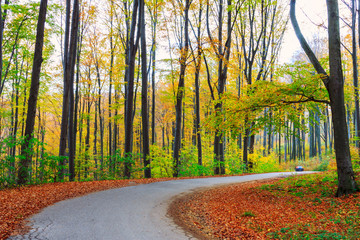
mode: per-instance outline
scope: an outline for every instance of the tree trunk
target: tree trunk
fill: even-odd
[[[148,101],[148,80],[147,67],[146,42],[145,19],[145,5],[144,0],[140,0],[140,17],[141,21],[139,22],[141,30],[141,65],[142,79],[141,100],[141,104],[142,126],[142,130],[143,154],[144,174],[145,178],[151,178],[150,158],[149,139],[149,124]]]
[[[140,0],[135,0],[133,3],[133,11],[131,21],[131,27],[130,32],[129,41],[127,45],[126,58],[127,62],[126,83],[126,93],[125,116],[125,138],[124,155],[125,159],[124,170],[124,175],[127,179],[131,177],[132,157],[132,152],[133,130],[133,121],[134,93],[135,65],[136,55],[139,43],[140,33],[139,35],[140,29],[139,27],[138,30],[137,37],[135,37],[135,33],[137,22],[137,18],[139,3]]]
[[[114,61],[115,53],[113,35],[113,25],[114,5],[114,1],[110,1],[111,6],[110,17],[110,36],[109,40],[110,44],[110,61],[109,78],[108,109],[109,107],[108,120],[108,148],[109,164],[108,168],[109,174],[114,176],[114,160],[113,153],[114,155],[113,148],[113,142],[112,144],[113,139],[112,132],[113,134],[112,123],[112,97],[113,77],[113,73]]]
[[[31,81],[31,85],[29,97],[28,101],[28,105],[26,123],[25,131],[24,136],[24,142],[21,147],[21,155],[25,157],[20,160],[20,165],[18,171],[18,175],[17,184],[20,185],[26,184],[29,180],[29,167],[31,167],[32,151],[32,143],[36,114],[38,96],[40,81],[41,65],[43,61],[42,54],[43,50],[44,34],[47,6],[48,0],[41,0],[38,20],[37,29],[35,48]]]
[[[156,43],[157,30],[156,30],[158,15],[157,5],[157,1],[155,1],[156,5],[153,16],[152,21],[153,19],[152,30],[152,57],[151,64],[152,72],[151,76],[152,88],[152,115],[151,125],[152,133],[151,143],[153,146],[156,142],[156,125],[155,121],[156,97],[155,75],[156,73],[156,54],[157,50]]]
[[[100,137],[100,155],[101,153],[100,160],[100,167],[101,175],[103,174],[103,170],[104,154],[104,126],[102,113],[101,100],[101,82],[100,75],[99,64],[98,59],[95,53],[95,60],[97,76],[98,88],[98,102],[96,105],[98,108],[99,119]],[[94,53],[96,51],[94,48]]]
[[[355,104],[355,132],[356,138],[355,142],[358,149],[358,154],[360,154],[360,115],[359,100],[358,79],[358,72],[357,55],[356,34],[356,13],[357,15],[355,0],[352,0],[352,9],[351,7],[352,15],[352,27],[351,25],[352,32],[352,52],[351,57],[352,55],[353,71],[353,82],[354,86]]]
[[[5,24],[5,22],[7,14],[7,9],[6,7],[3,14],[2,7],[2,0],[0,0],[0,97],[2,92],[2,91],[3,75],[2,76],[3,68],[3,36]],[[9,5],[9,0],[5,0],[5,6]]]
[[[180,63],[180,71],[178,87],[176,97],[176,106],[175,104],[176,118],[175,129],[174,140],[173,155],[174,167],[173,176],[178,178],[179,173],[180,161],[179,161],[181,142],[181,129],[182,117],[183,105],[182,103],[184,95],[185,79],[186,62],[188,53],[189,45],[189,32],[188,28],[189,24],[189,16],[188,14],[190,6],[190,0],[186,0],[184,8],[184,23],[185,27],[184,32],[184,45],[181,50]]]
[[[59,155],[61,158],[60,163],[59,176],[59,180],[63,180],[65,172],[64,168],[65,162],[66,150],[67,140],[69,129],[69,122],[70,109],[74,110],[73,109],[73,94],[69,92],[74,90],[73,89],[74,69],[77,51],[76,52],[78,36],[79,10],[79,0],[74,0],[73,5],[73,11],[71,28],[70,39],[70,45],[67,49],[68,32],[65,33],[64,60],[64,84],[63,103],[62,112],[61,129],[60,138]],[[69,161],[69,170],[72,178],[74,178],[74,162],[72,157]],[[70,0],[67,3],[67,18],[69,15],[68,3],[70,5]],[[73,142],[71,142],[71,150],[73,153]],[[66,27],[68,30],[68,21]],[[69,152],[70,150],[70,143],[69,145]],[[72,97],[72,99],[69,98]]]
[[[201,35],[200,37],[201,31],[202,7],[202,4],[200,2],[199,19],[198,29],[197,36],[197,60],[195,60],[196,65],[195,68],[195,133],[197,145],[198,153],[198,165],[202,166],[202,143],[201,139],[200,120],[200,83],[199,79],[200,75],[200,70],[202,62],[202,50]]]
[[[322,79],[326,88],[329,92],[331,111],[332,109],[332,119],[334,134],[338,179],[338,187],[336,196],[346,195],[354,192],[358,190],[358,187],[356,183],[352,166],[350,154],[349,141],[347,133],[346,114],[344,102],[344,83],[341,59],[341,48],[339,24],[338,0],[327,0],[328,24],[329,48],[329,57],[330,75],[327,74],[309,47],[300,30],[295,15],[295,0],[291,0],[291,5],[290,16],[297,36],[305,52],[314,66],[318,74],[323,74]]]

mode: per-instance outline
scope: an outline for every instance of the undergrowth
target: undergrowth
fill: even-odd
[[[297,201],[308,201],[310,206],[306,209],[296,209],[301,214],[307,214],[316,219],[323,215],[327,217],[320,222],[293,225],[279,230],[268,233],[267,236],[271,239],[360,239],[360,204],[358,200],[359,192],[350,196],[339,198],[334,198],[337,186],[337,176],[336,171],[332,170],[319,174],[296,176],[286,178],[272,184],[264,185],[259,188],[276,196],[292,196],[295,205]],[[311,208],[322,207],[326,209],[322,212],[313,212]],[[360,179],[360,173],[356,168],[356,179]],[[336,231],[329,227],[330,225],[338,226]]]

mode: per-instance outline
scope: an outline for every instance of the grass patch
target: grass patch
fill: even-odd
[[[277,230],[273,230],[266,235],[271,239],[360,239],[360,212],[359,193],[344,197],[338,198],[334,197],[337,187],[337,176],[335,171],[328,171],[320,174],[297,176],[283,179],[277,182],[259,187],[260,190],[266,191],[277,197],[290,197],[295,210],[300,214],[306,215],[313,220],[305,224],[293,223],[289,223],[288,227]],[[297,203],[309,202],[306,208],[296,209]],[[357,179],[359,185],[360,174],[355,170]]]
[[[318,240],[329,239],[333,240],[342,239],[350,239],[345,236],[338,233],[331,232],[324,230],[313,233],[310,233],[311,230],[309,225],[304,224],[300,224],[290,228],[283,228],[279,231],[273,232],[268,233],[267,236],[271,239],[283,239],[302,240],[307,239]]]
[[[253,212],[249,211],[246,211],[240,216],[245,217],[255,217],[255,214]]]

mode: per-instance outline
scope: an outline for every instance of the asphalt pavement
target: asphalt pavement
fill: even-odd
[[[303,174],[312,172],[303,172],[293,173],[272,173],[227,177],[201,178],[195,179],[177,180],[140,185],[97,192],[88,195],[59,202],[46,208],[38,214],[32,216],[29,220],[30,232],[22,236],[14,236],[7,239],[13,240],[24,239],[57,240],[176,240],[197,239],[187,233],[174,223],[167,215],[167,209],[172,199],[177,195],[191,191],[197,188],[210,187],[222,184],[229,184],[280,177],[284,177],[296,174]]]

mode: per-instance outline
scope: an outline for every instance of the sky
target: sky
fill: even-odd
[[[327,23],[327,19],[326,0],[296,0],[296,15],[301,29],[306,39],[309,41],[311,40],[313,36],[317,34],[326,35],[326,30],[322,29],[315,25],[323,22]],[[301,47],[292,27],[291,22],[289,22],[288,28],[284,36],[284,40],[282,50],[280,54],[280,63],[291,62],[292,57],[298,51],[302,51]]]

